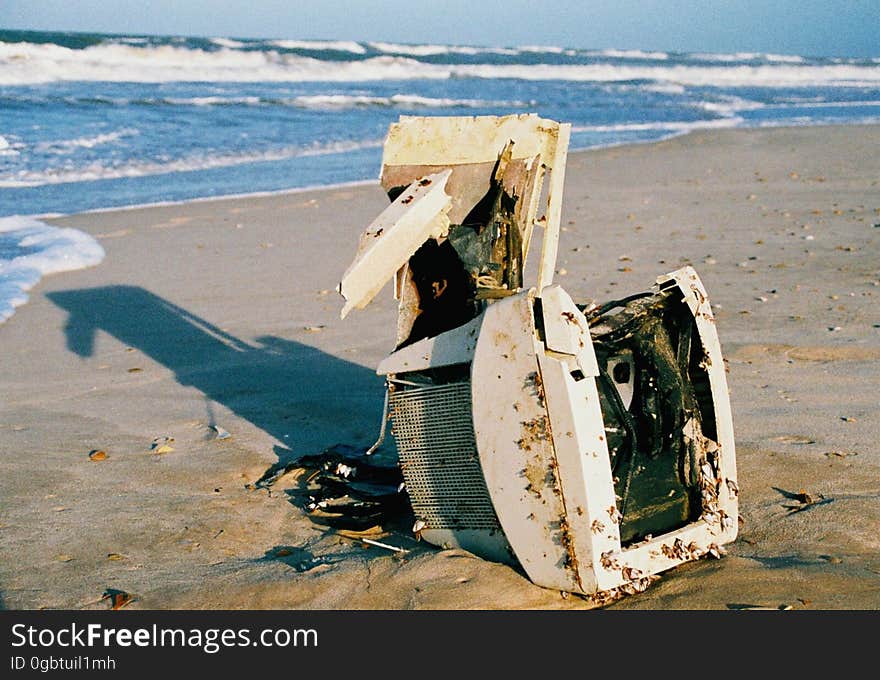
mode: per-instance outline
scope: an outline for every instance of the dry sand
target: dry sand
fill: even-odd
[[[383,388],[373,369],[392,347],[395,305],[387,288],[370,308],[339,321],[341,300],[333,290],[354,252],[359,233],[387,203],[378,185],[85,214],[50,221],[92,233],[108,251],[100,267],[45,278],[0,332],[0,603],[7,608],[107,608],[99,599],[108,587],[137,594],[131,608],[587,608],[588,602],[534,586],[519,571],[415,542],[401,529],[384,540],[413,550],[405,560],[312,523],[284,491],[284,480],[270,492],[245,488],[274,464],[339,443],[368,445],[378,432]],[[742,532],[726,558],[689,564],[669,572],[646,592],[613,605],[622,608],[734,608],[743,605],[854,609],[880,609],[880,468],[878,398],[880,367],[880,126],[708,131],[654,144],[572,154],[568,162],[558,280],[580,301],[617,297],[647,288],[656,276],[692,262],[711,294],[729,370],[741,491]],[[782,492],[803,489],[832,501],[789,516]],[[169,454],[149,453],[154,437],[174,437]],[[216,440],[211,424],[226,428],[233,437]],[[92,449],[105,450],[106,461],[89,461]]]

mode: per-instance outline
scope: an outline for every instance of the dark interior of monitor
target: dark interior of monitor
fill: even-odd
[[[717,436],[705,354],[692,314],[684,302],[681,291],[673,284],[655,294],[645,293],[585,309],[600,371],[598,384],[618,507],[621,514],[621,543],[625,545],[673,530],[697,519],[703,510],[699,474]]]

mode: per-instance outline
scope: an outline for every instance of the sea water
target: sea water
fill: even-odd
[[[93,35],[0,30],[0,216],[79,212],[93,209],[374,180],[379,172],[382,142],[389,124],[402,115],[499,115],[531,112],[572,124],[571,149],[653,141],[697,129],[880,122],[880,57],[856,60],[845,55],[811,56],[754,53],[690,54],[651,51],[574,49],[560,46],[501,46],[419,45],[373,42]]]
[[[0,218],[0,323],[9,318],[17,307],[25,303],[28,298],[27,293],[44,275],[74,270],[98,264],[105,256],[102,246],[90,236],[76,229],[52,227],[32,218],[15,216]]]

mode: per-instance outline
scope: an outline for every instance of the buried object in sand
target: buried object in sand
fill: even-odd
[[[563,181],[570,126],[530,114],[501,117],[403,117],[391,127],[385,143],[381,181],[392,202],[364,232],[354,261],[337,288],[346,300],[342,315],[366,305],[391,278],[399,307],[395,350],[377,367],[387,382],[387,407],[406,489],[423,541],[443,547],[460,547],[486,559],[519,565],[537,585],[586,595],[603,604],[622,594],[644,590],[658,573],[704,555],[722,556],[722,545],[736,538],[738,507],[733,429],[723,359],[708,296],[696,272],[689,266],[659,277],[649,290],[600,305],[579,305],[553,279],[559,235]],[[535,229],[542,234],[540,253],[529,251]],[[528,263],[536,271],[534,283],[526,285]]]

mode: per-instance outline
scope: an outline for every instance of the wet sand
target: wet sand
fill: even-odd
[[[292,475],[268,490],[251,487],[270,467],[339,443],[368,446],[377,435],[384,389],[373,368],[392,348],[396,308],[388,287],[370,307],[339,321],[342,300],[333,289],[354,254],[359,233],[387,203],[379,184],[76,215],[49,221],[83,230],[99,239],[108,255],[97,268],[46,277],[0,331],[0,604],[6,608],[107,608],[100,596],[110,587],[133,593],[131,608],[589,608],[588,602],[534,586],[513,568],[416,543],[400,522],[374,538],[412,551],[404,558],[313,523],[296,505]],[[617,297],[646,289],[658,275],[693,263],[711,295],[728,369],[736,437],[742,521],[739,538],[722,560],[705,559],[668,572],[646,592],[617,602],[616,608],[722,609],[749,606],[833,609],[880,609],[880,418],[877,399],[880,369],[880,125],[711,131],[651,144],[577,153],[569,156],[557,280],[579,301]],[[785,494],[803,490],[829,501],[790,515]],[[150,452],[154,439],[172,437],[167,454]],[[105,461],[88,459],[95,448],[107,452]],[[233,436],[218,440],[214,424]]]

